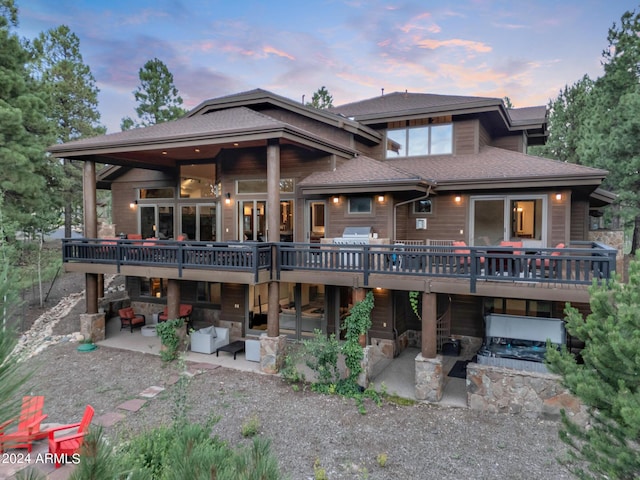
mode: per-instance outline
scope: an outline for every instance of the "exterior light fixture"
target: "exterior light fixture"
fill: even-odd
[[[167,151],[162,151],[162,153],[161,151],[162,155],[167,155]]]
[[[136,200],[132,202],[131,202],[129,206],[130,206],[131,209],[135,209],[138,203],[138,201]]]
[[[196,148],[194,149],[195,153],[200,153],[200,149],[198,148]]]
[[[334,204],[338,204],[339,202],[339,198],[338,196],[334,196],[333,198],[333,202]]]
[[[225,204],[228,205],[232,204],[231,203],[231,197],[230,193],[227,192],[225,200]]]
[[[562,195],[561,193],[557,193],[555,196],[556,200],[560,201],[561,199],[562,201]]]
[[[385,199],[384,195],[379,195],[378,197],[378,201],[379,203],[383,203]]]
[[[456,195],[454,199],[456,203],[460,203],[461,201],[461,196],[457,195]]]

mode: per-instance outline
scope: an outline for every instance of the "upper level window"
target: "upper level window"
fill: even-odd
[[[199,164],[193,165],[187,164],[180,166],[180,198],[212,198],[219,195],[219,190],[215,182],[215,164]]]
[[[262,193],[267,193],[267,179],[252,179],[250,180],[237,180],[237,194]],[[284,179],[280,179],[280,193],[294,193],[294,180],[291,178],[286,178]]]
[[[453,150],[453,125],[450,123],[446,124],[435,124],[387,130],[387,139],[386,158],[395,158],[411,156],[417,156],[451,154]]]
[[[351,214],[358,214],[367,213],[367,214],[372,212],[372,199],[369,197],[350,197],[349,199],[348,212]]]
[[[139,190],[139,199],[169,199],[174,198],[174,189],[170,187],[165,188],[149,188],[147,189],[143,188]]]

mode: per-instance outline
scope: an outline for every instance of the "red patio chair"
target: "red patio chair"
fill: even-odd
[[[536,258],[535,262],[536,270],[546,276],[555,275],[557,268],[557,261],[550,258]],[[553,251],[549,257],[554,257],[559,256],[563,253],[559,251]],[[565,248],[565,243],[560,243],[555,246],[556,249],[561,249]]]
[[[124,328],[130,328],[132,333],[134,327],[143,327],[146,323],[146,319],[145,315],[140,314],[136,314],[132,307],[127,307],[119,310],[119,314],[121,322],[121,330]]]
[[[84,437],[88,431],[90,425],[94,414],[94,407],[87,405],[83,416],[81,422],[61,426],[49,430],[48,435],[49,453],[54,455],[55,468],[59,468],[61,464],[62,455],[72,455],[78,452],[82,444]],[[61,431],[75,429],[76,433],[70,433],[59,436],[55,435]]]
[[[27,448],[30,453],[32,450],[32,441],[46,438],[47,432],[40,431],[40,425],[43,420],[47,418],[47,415],[42,413],[44,404],[44,396],[24,396],[22,402],[21,412],[19,417],[0,424],[0,453],[3,453],[5,448]],[[14,422],[18,419],[18,425],[16,430],[11,432],[4,432]]]

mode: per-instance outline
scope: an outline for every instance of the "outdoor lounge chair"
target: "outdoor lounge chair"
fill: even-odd
[[[78,452],[83,442],[84,437],[88,431],[94,414],[94,407],[87,405],[83,416],[81,422],[61,426],[50,429],[48,433],[49,453],[55,455],[55,468],[59,468],[61,464],[60,460],[62,455],[72,455]],[[75,429],[76,433],[67,433],[56,437],[56,433],[71,429]]]
[[[130,328],[132,334],[134,327],[143,327],[146,323],[146,319],[145,315],[135,313],[133,307],[127,307],[119,310],[119,314],[121,322],[121,330],[124,328]]]
[[[180,304],[179,309],[179,318],[184,319],[187,324],[190,324],[190,318],[193,308],[193,306],[189,304]],[[158,322],[163,322],[169,320],[168,313],[168,307],[165,307],[163,311],[158,314]]]
[[[43,420],[47,418],[47,415],[42,413],[44,404],[44,396],[24,396],[22,402],[22,406],[20,416],[16,419],[10,420],[0,425],[0,453],[3,453],[6,448],[27,448],[30,453],[32,450],[32,441],[46,438],[47,432],[40,431],[40,425]],[[18,420],[18,425],[16,430],[11,432],[5,432],[5,429],[9,427],[15,420]]]

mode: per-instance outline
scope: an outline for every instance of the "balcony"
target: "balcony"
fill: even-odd
[[[63,259],[66,269],[91,273],[119,273],[127,275],[152,276],[198,280],[250,283],[259,283],[271,280],[339,285],[482,295],[508,294],[514,287],[519,289],[515,295],[525,298],[540,298],[541,292],[522,293],[524,289],[565,290],[557,295],[559,300],[588,301],[587,288],[592,282],[610,279],[615,272],[616,249],[594,242],[574,242],[567,248],[537,248],[531,251],[518,247],[466,247],[407,245],[344,245],[295,243],[228,243],[118,240],[114,239],[64,239],[63,244]],[[274,250],[278,261],[274,263],[272,257]],[[542,295],[552,299],[555,295]],[[572,289],[576,295],[568,294]]]

